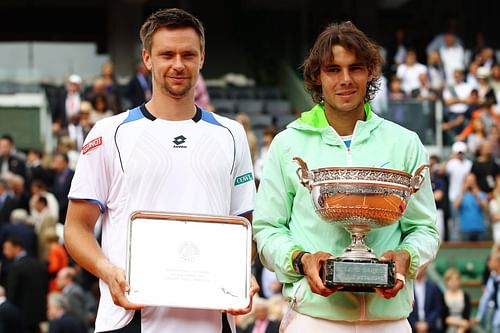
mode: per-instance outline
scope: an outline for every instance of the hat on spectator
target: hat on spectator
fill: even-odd
[[[82,79],[79,75],[75,74],[71,74],[73,75],[70,75],[68,80],[71,84],[72,83],[80,85],[82,83]]]
[[[466,153],[467,151],[467,145],[462,141],[456,141],[452,146],[452,152],[456,154],[457,153]]]
[[[479,78],[489,78],[490,74],[490,70],[488,68],[484,67],[479,67],[477,70],[476,77]]]

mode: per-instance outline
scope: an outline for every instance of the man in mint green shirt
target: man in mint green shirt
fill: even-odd
[[[285,333],[306,332],[411,332],[407,319],[413,305],[413,280],[419,267],[428,264],[436,255],[439,245],[439,238],[435,224],[436,210],[428,172],[424,173],[425,179],[419,191],[411,197],[405,213],[399,222],[368,233],[365,242],[381,259],[395,261],[397,279],[393,288],[377,289],[376,293],[348,292],[325,287],[319,273],[326,259],[340,255],[351,242],[350,234],[340,225],[325,222],[315,212],[309,191],[301,185],[296,173],[298,166],[292,157],[300,157],[313,169],[324,167],[353,166],[392,168],[413,174],[419,166],[428,163],[428,153],[415,133],[382,118],[372,111],[369,102],[377,91],[382,61],[378,46],[350,22],[330,25],[320,34],[304,64],[305,85],[316,105],[276,136],[271,145],[258,191],[253,226],[260,259],[267,268],[275,272],[283,286],[283,293],[290,301],[291,309],[281,323]]]

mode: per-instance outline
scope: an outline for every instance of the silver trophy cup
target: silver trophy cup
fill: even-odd
[[[395,264],[391,261],[381,261],[365,243],[364,238],[370,230],[390,225],[400,220],[413,193],[417,192],[424,179],[423,172],[429,165],[421,165],[413,175],[397,170],[381,168],[357,167],[332,167],[309,170],[306,163],[300,157],[293,157],[298,164],[297,174],[302,185],[310,191],[316,213],[326,222],[335,223],[345,228],[351,234],[352,242],[338,257],[326,261],[322,270],[322,277],[326,287],[342,286],[342,291],[356,291],[373,292],[375,288],[385,288],[394,286]]]

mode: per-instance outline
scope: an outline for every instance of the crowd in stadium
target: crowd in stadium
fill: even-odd
[[[0,241],[4,245],[1,259],[0,286],[0,301],[6,298],[26,332],[36,332],[40,324],[67,312],[73,314],[67,318],[76,332],[88,332],[92,330],[98,302],[97,279],[79,267],[64,250],[61,228],[64,223],[68,204],[68,193],[76,164],[87,134],[97,121],[122,112],[125,108],[139,105],[151,98],[151,79],[143,63],[137,63],[137,69],[126,86],[119,86],[114,76],[112,63],[105,63],[92,84],[85,84],[78,74],[69,75],[65,87],[47,95],[52,119],[52,131],[57,138],[57,148],[50,153],[33,148],[25,151],[17,148],[13,136],[6,132],[0,138]],[[495,56],[495,50],[485,41],[475,49],[465,49],[459,37],[451,31],[435,36],[426,51],[427,63],[420,63],[415,49],[406,41],[404,31],[398,31],[394,44],[385,46],[386,63],[380,99],[391,101],[419,100],[442,101],[444,108],[443,131],[447,145],[452,152],[431,156],[431,176],[438,213],[437,224],[442,241],[463,242],[491,241],[500,245],[500,65]],[[274,274],[263,267],[257,259],[253,268],[262,289],[251,316],[240,317],[239,326],[241,332],[254,332],[254,322],[266,321],[267,332],[278,332],[276,322],[280,320],[287,306],[286,302],[281,296],[281,285]],[[470,311],[461,319],[447,319],[455,310],[450,304],[457,300],[455,291],[460,288],[460,273],[451,269],[444,277],[448,289],[442,296],[441,326],[431,330],[432,323],[427,324],[427,330],[415,330],[419,332],[443,332],[446,325],[457,327],[453,332],[464,332],[472,326]],[[252,130],[252,115],[241,113],[235,117],[246,129],[254,163],[256,180],[262,169],[269,144],[280,128],[266,128],[262,137],[256,137]],[[204,82],[199,81],[199,105],[213,112],[219,112],[210,102],[210,96]],[[485,280],[485,298],[479,307],[484,312],[491,293],[499,291],[496,280]],[[488,265],[490,271],[500,271],[500,251],[493,246]],[[14,260],[20,253],[31,258],[25,270],[17,268]],[[99,239],[99,228],[95,229],[96,238]],[[463,296],[458,296],[459,302],[464,300]]]

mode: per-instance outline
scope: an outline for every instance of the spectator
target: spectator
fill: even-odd
[[[59,218],[62,223],[64,223],[66,217],[66,213],[68,205],[68,195],[74,173],[74,170],[69,168],[69,159],[67,154],[61,153],[56,153],[52,162],[52,168],[55,173],[55,177],[54,182],[51,188],[51,191],[58,200],[59,208]]]
[[[111,106],[113,106],[113,102],[115,105],[117,113],[122,111],[121,98],[121,94],[119,93],[118,84],[115,74],[114,69],[114,64],[110,61],[106,61],[101,67],[101,78],[103,79],[105,88],[106,94],[107,95],[111,96],[112,102]]]
[[[152,95],[152,85],[149,71],[142,60],[136,64],[136,72],[127,85],[125,96],[129,100],[131,108],[141,105],[146,102],[150,100]]]
[[[257,298],[254,300],[255,314],[255,318],[254,322],[250,323],[246,329],[241,332],[244,333],[278,333],[279,331],[280,321],[275,321],[269,320],[268,315],[268,307],[267,300],[259,298]]]
[[[485,213],[488,208],[488,198],[486,194],[479,189],[475,175],[471,173],[465,176],[462,190],[461,192],[455,201],[455,208],[459,210],[460,219],[461,237],[462,241],[481,241],[486,239],[486,220]]]
[[[104,78],[100,77],[94,80],[91,92],[87,94],[86,99],[90,101],[94,100],[96,96],[100,95],[103,96],[106,101],[107,108],[112,111],[113,114],[117,114],[121,111],[118,104],[117,97],[114,93],[107,90],[106,81]]]
[[[261,278],[262,284],[260,284],[264,298],[268,299],[276,295],[281,295],[282,284],[277,278],[276,274],[265,267],[263,267],[261,274]]]
[[[48,237],[51,233],[56,232],[56,227],[57,221],[54,215],[52,215],[48,207],[48,202],[46,197],[42,195],[43,196],[37,196],[37,199],[34,204],[34,207],[37,212],[37,216],[30,216],[30,221],[34,226],[35,232],[37,236],[38,242],[38,252],[37,250],[38,259],[43,262],[48,262],[48,258],[49,254],[50,246],[48,239]]]
[[[472,128],[472,132],[466,137],[466,141],[468,149],[471,155],[476,156],[479,152],[480,147],[487,141],[487,134],[485,129],[485,125],[483,121],[480,117],[475,117],[471,119],[470,124]]]
[[[419,89],[420,85],[419,76],[422,74],[427,75],[427,67],[421,63],[417,62],[417,58],[416,51],[410,48],[407,52],[405,62],[398,66],[397,73],[396,72],[397,77],[401,79],[401,84],[402,88],[406,95],[411,96],[413,91],[414,90]]]
[[[489,203],[489,211],[491,219],[492,227],[493,240],[496,244],[500,244],[500,176],[498,173],[495,178],[495,186],[492,193],[492,198]]]
[[[480,323],[488,332],[495,333],[500,333],[500,309],[499,305],[500,299],[499,287],[500,281],[500,251],[494,247],[490,255],[491,257],[490,263],[491,273],[487,281],[485,290],[484,290],[480,299],[476,317],[473,322],[475,324]]]
[[[16,174],[22,176],[25,180],[26,176],[26,165],[24,160],[19,156],[15,152],[15,148],[14,139],[9,134],[5,134],[0,137],[0,177],[5,177],[8,172]]]
[[[90,113],[90,122],[93,124],[102,119],[109,117],[113,115],[113,112],[109,106],[108,103],[106,96],[103,94],[95,94],[92,99],[92,101],[91,99],[92,109]]]
[[[459,271],[454,268],[448,268],[443,277],[446,287],[444,295],[445,303],[445,323],[447,327],[446,333],[464,333],[469,332],[469,328],[471,327],[470,317],[471,313],[471,303],[469,294],[461,288],[461,279]]]
[[[79,151],[81,148],[88,132],[90,131],[91,125],[89,117],[92,109],[90,102],[85,100],[80,102],[80,109],[78,115],[75,115],[68,124],[68,127],[66,131],[61,131],[59,135],[61,137],[66,137],[70,138],[73,142],[73,147]]]
[[[408,318],[413,333],[441,333],[444,327],[443,318],[445,307],[443,294],[436,283],[426,278],[426,269],[422,268],[417,274],[415,282],[415,300],[413,310]]]
[[[6,180],[0,177],[0,226],[9,223],[9,220],[11,212],[18,207],[19,204],[16,198],[12,194],[10,190],[9,186]]]
[[[409,46],[407,35],[407,31],[403,28],[397,28],[394,32],[392,41],[390,43],[387,49],[387,59],[388,75],[391,76],[396,73],[398,66],[404,63],[407,53]]]
[[[492,154],[492,147],[491,143],[486,140],[484,140],[479,147],[477,156],[474,160],[472,166],[471,171],[476,177],[480,190],[488,195],[489,199],[493,197],[493,193],[492,192],[495,186],[495,181],[496,177],[500,174],[500,167],[494,160]]]
[[[61,287],[57,278],[59,272],[63,269],[68,266],[69,262],[69,258],[67,253],[64,247],[60,242],[59,237],[55,229],[49,229],[44,236],[44,241],[46,242],[48,249],[48,254],[47,258],[49,278],[49,292],[56,291],[60,290]]]
[[[247,113],[243,112],[238,112],[237,116],[236,114],[235,120],[241,124],[245,130],[250,150],[251,157],[252,159],[252,163],[255,163],[256,158],[259,146],[258,148],[258,141],[257,137],[252,129],[250,121],[250,119]]]
[[[81,91],[82,79],[79,75],[73,74],[68,77],[66,89],[61,96],[58,97],[53,111],[52,118],[53,125],[52,126],[53,131],[56,135],[60,135],[67,131],[68,124],[70,120],[78,115],[80,108],[80,102],[84,99]]]
[[[478,59],[479,60],[480,66],[484,67],[489,70],[491,69],[493,65],[497,63],[497,61],[493,48],[486,46],[481,49]]]
[[[3,225],[0,231],[0,243],[7,239],[11,235],[15,235],[21,239],[23,244],[23,248],[25,249],[28,256],[32,257],[36,257],[37,253],[37,237],[34,230],[33,225],[29,221],[29,217],[27,212],[25,209],[17,208],[12,211],[10,217],[10,223]]]
[[[214,112],[215,108],[214,107],[211,103],[210,96],[208,91],[203,77],[200,72],[195,87],[195,104],[209,112]]]
[[[63,295],[65,295],[68,301],[68,312],[72,314],[87,328],[89,323],[88,324],[89,315],[88,298],[81,286],[75,281],[77,273],[74,267],[64,267],[57,274],[56,280],[58,289],[62,291]]]
[[[37,149],[32,148],[28,150],[27,157],[26,165],[27,169],[27,174],[26,185],[27,189],[30,189],[32,181],[36,179],[42,181],[47,184],[51,180],[50,171],[43,165],[42,161],[43,157],[43,153]]]
[[[492,66],[491,71],[490,84],[493,89],[494,90],[497,101],[499,101],[500,95],[500,64],[497,63]]]
[[[273,127],[269,127],[264,129],[262,141],[262,145],[257,156],[256,160],[254,164],[254,173],[256,181],[259,182],[263,172],[265,161],[266,161],[270,145],[277,133],[277,130]]]
[[[436,215],[436,226],[438,230],[440,237],[441,241],[448,240],[448,232],[446,224],[446,217],[448,214],[448,209],[445,207],[448,205],[447,194],[447,182],[446,178],[438,173],[439,165],[440,161],[438,155],[432,155],[429,159],[430,174],[431,178],[431,183],[435,201],[437,210]]]
[[[445,114],[445,121],[443,124],[443,130],[451,132],[451,136],[454,137],[462,131],[466,125],[465,115],[471,103],[470,98],[473,87],[464,81],[464,75],[462,70],[455,70],[453,73],[455,81],[448,84],[443,93],[443,99],[446,107]]]
[[[35,207],[35,204],[40,196],[46,197],[47,203],[47,207],[50,212],[50,214],[54,216],[57,221],[59,221],[59,204],[56,197],[52,193],[47,190],[47,185],[43,181],[39,180],[34,180],[31,185],[30,211],[30,215],[36,220],[38,217],[39,213]]]
[[[463,42],[456,34],[456,29],[457,23],[455,19],[451,19],[447,22],[447,26],[445,32],[437,34],[429,43],[426,48],[427,55],[428,54],[435,50],[439,50],[446,44],[445,39],[446,34],[452,34],[454,37],[454,41],[453,46],[463,46]]]
[[[444,45],[439,48],[440,56],[442,60],[445,72],[445,78],[448,85],[453,84],[453,80],[455,77],[454,72],[457,70],[465,70],[465,52],[463,46],[458,43],[457,39],[455,34],[450,32],[446,32],[443,37],[444,37]]]
[[[39,333],[39,324],[46,319],[46,299],[48,282],[47,277],[47,270],[46,266],[34,258],[28,256],[20,238],[14,235],[10,235],[3,243],[3,252],[6,258],[12,261],[8,271],[6,289],[7,299],[20,309],[23,322],[23,333]]]
[[[484,103],[488,102],[491,104],[497,104],[495,93],[489,82],[490,72],[489,68],[483,67],[479,67],[477,71],[477,75],[476,75],[478,82],[477,87],[480,99],[480,103]]]
[[[0,333],[11,333],[22,332],[22,321],[21,314],[18,308],[6,299],[4,287],[0,286]]]
[[[78,319],[68,312],[68,302],[63,294],[55,292],[51,292],[48,296],[47,318],[49,319],[49,328],[48,333],[86,333],[85,329]]]
[[[461,192],[463,187],[465,176],[470,172],[473,162],[466,158],[467,146],[463,141],[457,141],[452,146],[452,153],[449,157],[448,161],[442,165],[440,172],[442,176],[446,175],[449,179],[448,196],[451,214],[448,228],[450,235],[450,240],[457,241],[460,239],[460,223],[458,210],[454,208],[454,204]]]
[[[77,148],[77,143],[73,139],[68,136],[60,136],[58,142],[57,148],[56,150],[56,154],[65,154],[68,158],[68,169],[74,170],[76,166],[80,152],[80,149]],[[53,160],[56,159],[54,155]],[[51,171],[54,172],[53,168]]]
[[[399,101],[404,100],[408,97],[403,89],[402,90],[401,84],[402,82],[400,78],[396,76],[392,76],[389,83],[389,90],[388,99],[391,101]]]
[[[427,65],[429,81],[430,81],[431,88],[441,96],[443,90],[445,85],[445,77],[444,68],[438,51],[434,50],[428,56]]]

